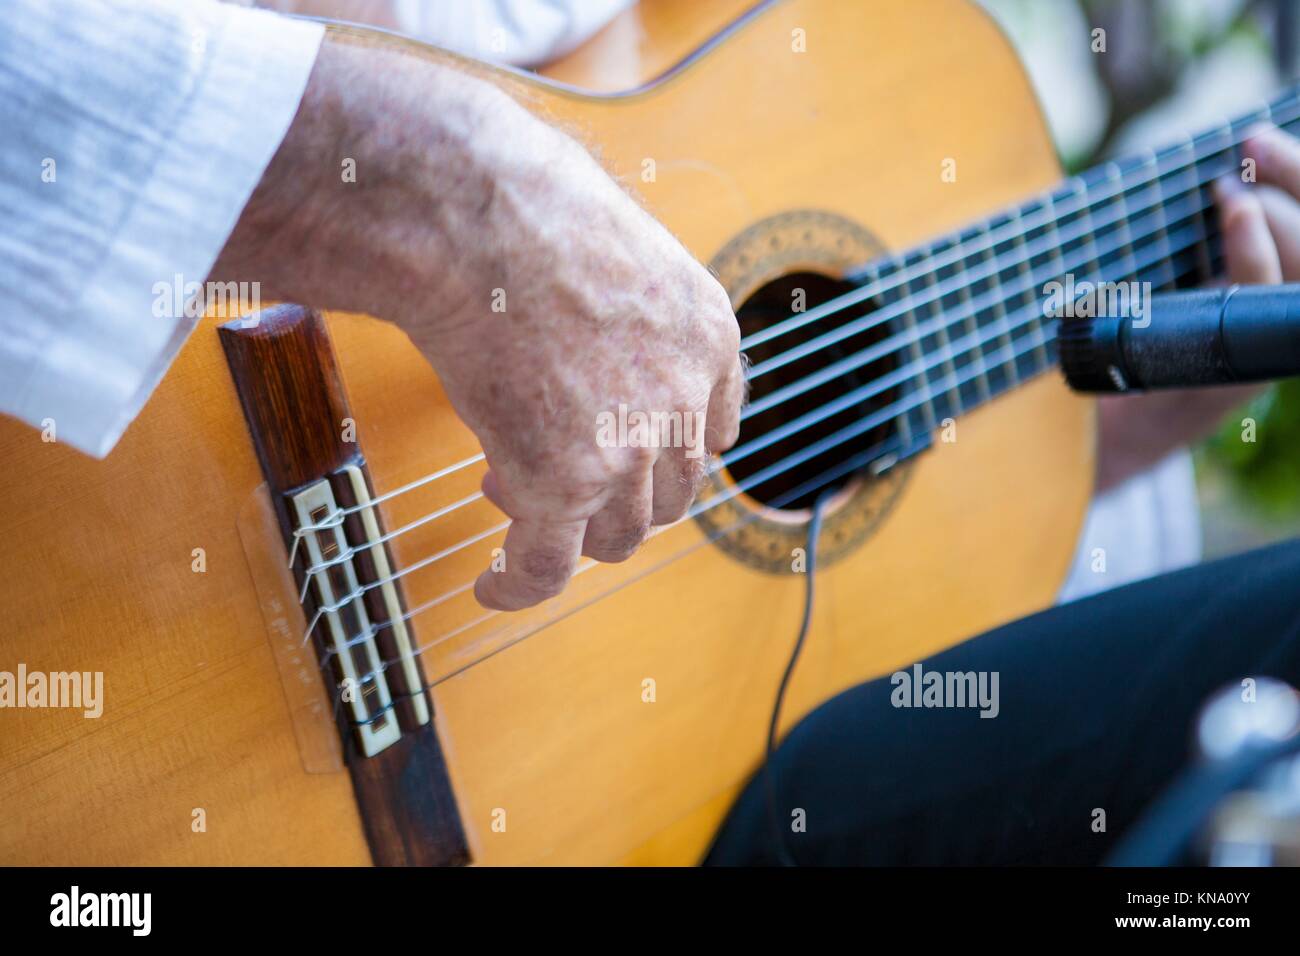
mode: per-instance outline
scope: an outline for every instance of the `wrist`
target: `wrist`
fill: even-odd
[[[327,35],[292,126],[241,215],[213,271],[213,278],[260,281],[264,300],[292,301],[316,308],[364,312],[407,325],[408,314],[440,312],[445,302],[430,310],[430,299],[455,300],[457,292],[444,288],[460,267],[459,284],[471,281],[466,271],[480,268],[488,215],[498,187],[521,152],[520,136],[555,134],[492,85],[423,58]]]

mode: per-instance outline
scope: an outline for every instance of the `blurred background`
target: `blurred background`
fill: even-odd
[[[1295,0],[980,0],[1005,29],[1030,73],[1067,171],[1078,172],[1106,158],[1164,142],[1255,108],[1297,79],[1297,6]],[[1194,448],[1197,489],[1201,503],[1205,558],[1212,558],[1300,534],[1300,381],[1277,385],[1227,418],[1215,436]],[[1093,29],[1105,29],[1106,51],[1102,56],[1092,52]],[[1255,442],[1242,441],[1242,419],[1255,420]]]

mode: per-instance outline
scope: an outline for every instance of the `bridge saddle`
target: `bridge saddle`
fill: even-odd
[[[369,487],[362,469],[350,464],[336,474],[349,500],[341,504],[330,479],[322,479],[289,496],[298,528],[317,528],[301,536],[309,586],[321,611],[316,627],[325,629],[321,643],[334,666],[342,706],[349,707],[361,752],[370,757],[399,740],[405,722],[416,726],[428,723],[430,716],[412,641],[378,521],[370,504]],[[346,508],[350,512],[348,521],[334,520]],[[349,529],[357,532],[349,541]]]

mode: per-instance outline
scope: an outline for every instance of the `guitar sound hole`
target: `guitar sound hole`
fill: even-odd
[[[825,488],[840,488],[853,478],[852,471],[828,482],[820,479],[855,455],[889,440],[895,428],[891,422],[839,443],[789,468],[787,460],[875,411],[900,399],[897,388],[881,392],[778,440],[730,465],[729,471],[750,497],[765,505],[788,510],[807,509]],[[854,284],[812,272],[788,274],[763,286],[737,310],[742,334],[746,337],[853,290]],[[888,374],[896,366],[893,356],[886,356],[840,374],[743,421],[737,449],[805,415],[815,414],[840,397]],[[750,404],[876,344],[890,334],[887,324],[856,333],[759,376],[751,382]],[[868,314],[877,304],[868,300],[746,349],[753,367]],[[748,481],[769,468],[777,472],[749,487]]]

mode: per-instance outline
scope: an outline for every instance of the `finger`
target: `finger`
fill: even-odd
[[[686,513],[707,476],[709,458],[704,454],[702,444],[693,449],[686,447],[664,449],[655,463],[653,474],[653,503],[652,520],[655,525],[667,525],[681,519]]]
[[[554,522],[531,519],[517,519],[510,526],[505,540],[503,569],[484,571],[475,582],[475,595],[480,604],[491,609],[509,611],[530,607],[560,593],[576,568],[587,521]]]
[[[738,355],[736,361],[721,381],[716,385],[711,393],[706,414],[705,435],[705,448],[709,454],[715,454],[733,446],[739,437],[740,415],[746,393],[745,361],[742,355]]]
[[[1271,234],[1262,204],[1257,196],[1230,178],[1227,183],[1221,181],[1216,184],[1220,205],[1219,213],[1229,280],[1250,285],[1281,282],[1281,268],[1278,251]]]
[[[481,490],[485,498],[500,510],[508,515],[511,515],[511,508],[508,502],[508,497],[495,471],[490,469],[485,473],[481,483]]]
[[[1300,277],[1300,204],[1287,193],[1273,186],[1258,186],[1251,190],[1260,201],[1280,259],[1282,275],[1288,282]]]
[[[598,561],[613,563],[624,561],[634,554],[648,534],[652,520],[653,490],[652,469],[644,467],[619,480],[609,501],[588,521],[582,545],[582,553]]]
[[[1295,197],[1300,198],[1300,144],[1293,138],[1274,127],[1261,127],[1249,135],[1243,144],[1242,156],[1255,160],[1255,181],[1279,187]]]

